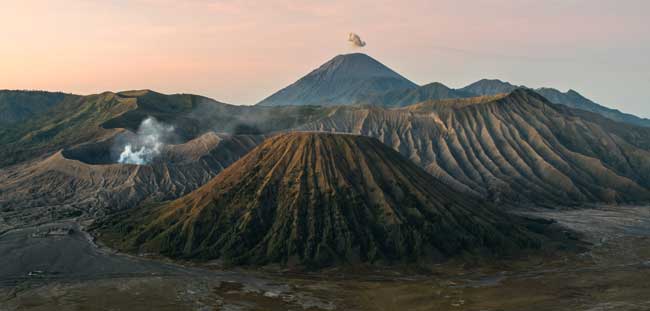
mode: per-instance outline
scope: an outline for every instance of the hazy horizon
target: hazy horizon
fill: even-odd
[[[494,0],[462,1],[357,1],[351,4],[340,1],[270,1],[259,4],[249,1],[190,0],[179,3],[169,0],[114,1],[110,2],[73,0],[43,3],[38,1],[9,2],[0,0],[0,24],[5,32],[0,44],[0,89],[36,89],[84,94],[135,89],[149,89],[166,93],[194,93],[232,104],[254,104],[281,88],[286,86],[336,55],[357,52],[366,53],[417,84],[440,82],[455,89],[484,78],[494,78],[531,87],[553,87],[563,91],[573,89],[600,104],[643,117],[650,117],[650,107],[646,92],[650,89],[650,31],[645,16],[650,8],[650,2],[638,0],[617,1],[603,0],[534,1]],[[357,32],[368,45],[363,48],[353,48],[347,41],[348,32]]]

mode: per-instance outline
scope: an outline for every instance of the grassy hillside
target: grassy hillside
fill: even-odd
[[[53,152],[59,149],[76,145],[85,142],[99,140],[114,132],[101,127],[101,124],[119,115],[136,107],[135,100],[121,97],[113,93],[108,92],[100,94],[87,96],[66,96],[51,109],[47,113],[34,115],[27,119],[7,127],[0,128],[0,143],[4,146],[0,151],[0,166],[8,165]]]
[[[67,97],[76,97],[74,95],[57,92],[35,91],[7,90],[0,90],[0,128],[5,128],[10,127],[15,123],[28,120],[33,117],[43,114]]]

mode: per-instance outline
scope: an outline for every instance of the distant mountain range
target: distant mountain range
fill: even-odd
[[[574,90],[570,90],[565,93],[553,88],[539,88],[534,90],[546,98],[553,103],[564,105],[569,107],[597,113],[615,121],[641,126],[650,127],[650,119],[642,118],[600,105],[586,98]],[[479,95],[492,95],[500,93],[508,93],[519,87],[525,88],[525,86],[516,86],[509,83],[498,80],[492,80],[482,79],[459,90]]]
[[[482,79],[460,89],[470,94],[479,95],[494,95],[498,94],[509,93],[520,87],[507,82],[502,81],[497,79]]]
[[[75,95],[71,95],[58,92],[34,91],[0,90],[0,127],[19,122],[27,121],[31,118],[40,114],[48,110],[68,97],[75,97]]]
[[[258,105],[269,106],[294,105],[374,105],[388,107],[402,107],[429,100],[460,98],[507,93],[524,86],[517,86],[504,81],[483,79],[459,89],[452,89],[440,83],[436,82],[421,86],[416,85],[397,73],[365,54],[357,53],[337,56],[289,86],[261,101]],[[642,118],[602,106],[584,97],[572,89],[565,93],[552,88],[540,88],[534,90],[553,103],[597,113],[616,121],[642,126],[650,127],[650,119]]]
[[[444,99],[465,98],[477,96],[476,94],[461,90],[452,89],[441,83],[436,82],[413,88],[401,89],[390,91],[383,93],[370,95],[358,100],[357,104],[364,105],[369,105],[387,107],[402,107],[420,103],[426,101]]]

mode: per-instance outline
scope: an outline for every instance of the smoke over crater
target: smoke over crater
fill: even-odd
[[[348,37],[348,41],[351,42],[352,45],[356,47],[364,47],[366,44],[366,42],[361,39],[360,36],[355,33],[349,33]]]
[[[141,165],[149,163],[160,154],[165,144],[168,143],[174,134],[174,127],[167,125],[158,121],[152,117],[148,117],[141,122],[137,131],[136,136],[125,143],[117,161],[118,163],[129,164],[136,164]]]

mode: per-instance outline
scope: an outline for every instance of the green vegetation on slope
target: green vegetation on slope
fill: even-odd
[[[101,124],[127,111],[135,108],[135,101],[127,98],[122,98],[113,93],[108,93],[86,96],[64,96],[62,100],[46,113],[35,115],[33,117],[0,129],[0,143],[4,146],[0,151],[0,167],[13,164],[81,143],[97,140],[112,132],[102,128]]]
[[[37,116],[46,112],[60,102],[66,97],[74,97],[75,95],[66,94],[58,92],[34,91],[10,90],[0,90],[0,128],[7,128],[18,122],[26,121],[33,117]]]

